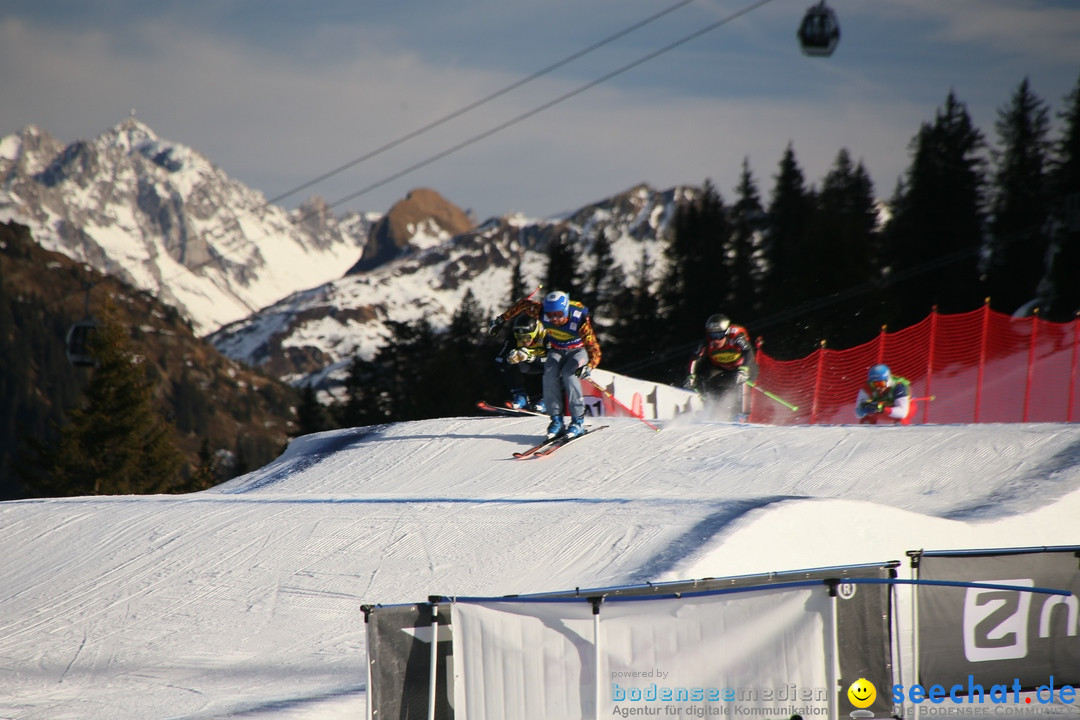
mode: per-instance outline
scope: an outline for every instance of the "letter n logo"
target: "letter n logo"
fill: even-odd
[[[963,631],[965,656],[969,662],[977,662],[1025,658],[1028,651],[1028,614],[1031,601],[1031,592],[977,588],[967,588],[963,612]],[[1034,587],[1034,581],[1030,579],[991,581],[995,584]]]

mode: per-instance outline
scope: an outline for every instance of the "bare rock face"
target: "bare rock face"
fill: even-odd
[[[360,259],[346,274],[352,274],[369,271],[389,261],[418,250],[426,249],[472,229],[473,224],[466,213],[433,190],[422,188],[410,191],[404,199],[395,203],[386,215],[374,225]]]

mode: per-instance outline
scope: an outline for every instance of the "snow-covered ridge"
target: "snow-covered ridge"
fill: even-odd
[[[446,327],[468,291],[486,309],[498,313],[506,308],[514,265],[519,261],[525,282],[537,282],[545,275],[549,243],[563,235],[576,239],[584,265],[592,261],[588,255],[597,233],[602,228],[611,245],[614,262],[630,278],[644,253],[657,268],[663,268],[662,244],[679,201],[694,196],[695,189],[679,188],[662,192],[639,186],[556,220],[533,220],[518,216],[490,219],[472,230],[412,252],[371,271],[335,279],[320,288],[294,294],[210,335],[208,339],[223,353],[296,384],[323,377],[341,375],[354,356],[373,357],[389,333],[385,321],[410,322],[426,317],[435,328]]]
[[[385,340],[387,320],[406,322],[426,316],[435,328],[445,326],[469,289],[485,309],[503,310],[513,265],[520,260],[526,282],[536,282],[544,273],[548,244],[556,237],[570,237],[585,254],[600,229],[611,243],[615,262],[628,276],[646,254],[657,269],[663,264],[659,248],[678,202],[699,192],[692,187],[658,191],[641,184],[553,219],[534,219],[515,214],[489,219],[467,232],[450,233],[439,219],[415,214],[387,240],[373,241],[372,231],[383,217],[378,213],[348,213],[338,218],[324,201],[314,197],[292,212],[267,203],[264,195],[233,180],[197,150],[163,138],[132,116],[93,139],[62,143],[33,125],[0,140],[0,220],[25,223],[39,243],[119,278],[178,307],[224,353],[293,382],[336,375],[356,355],[372,357]],[[358,265],[363,272],[342,277]]]
[[[297,290],[313,287],[339,276],[360,256],[368,227],[378,216],[347,215],[339,220],[315,199],[293,213],[267,203],[263,195],[230,178],[202,154],[186,146],[160,138],[148,127],[131,116],[96,138],[63,144],[33,125],[0,140],[0,221],[14,220],[28,225],[38,243],[120,278],[177,306],[202,333],[243,317]]]

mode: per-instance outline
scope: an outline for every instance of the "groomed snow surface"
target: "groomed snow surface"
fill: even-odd
[[[468,417],[342,430],[299,438],[271,465],[204,492],[180,496],[88,497],[0,502],[0,719],[161,720],[168,718],[340,719],[365,717],[365,630],[360,604],[423,601],[430,595],[502,595],[901,560],[901,578],[910,576],[904,551],[1080,544],[1080,426],[1064,424],[883,427],[850,426],[790,427],[740,426],[687,418],[665,422],[658,433],[633,418],[596,419],[610,426],[546,459],[515,461],[510,455],[542,435],[545,419]]]

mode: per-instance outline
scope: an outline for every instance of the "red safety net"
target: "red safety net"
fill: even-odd
[[[916,424],[1047,422],[1072,422],[1080,417],[1080,389],[1078,385],[1078,362],[1080,358],[1080,319],[1067,323],[1052,323],[1035,317],[1015,318],[984,307],[968,313],[942,315],[935,312],[916,325],[894,332],[882,331],[876,340],[846,350],[819,349],[806,358],[779,362],[758,348],[760,371],[756,386],[799,408],[792,410],[761,392],[752,392],[751,422],[779,425],[856,423],[855,400],[870,367],[878,362],[888,365],[894,375],[909,379],[915,406],[909,417]]]

